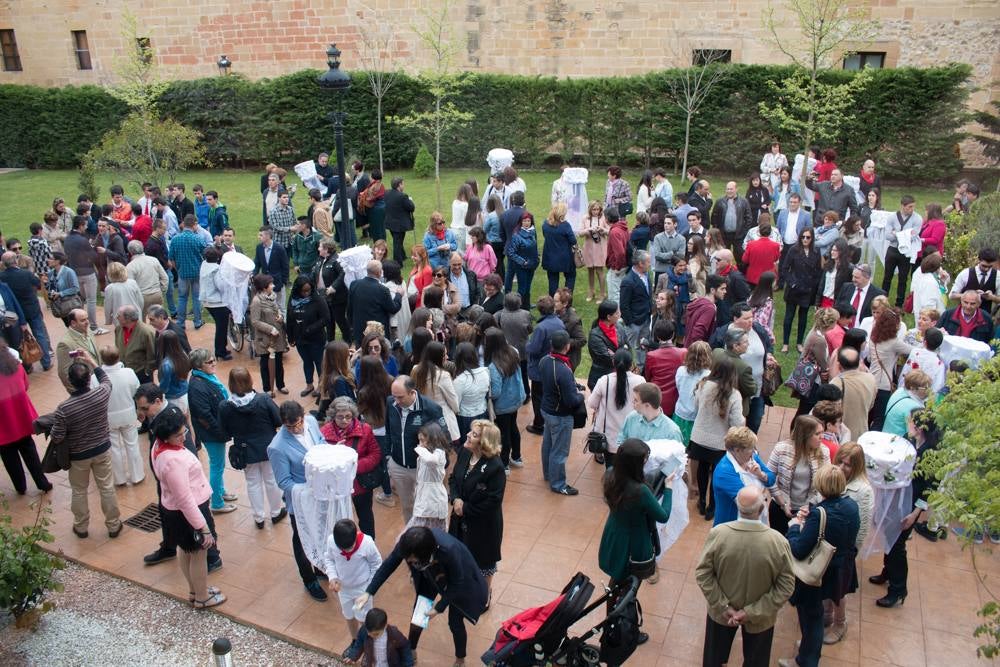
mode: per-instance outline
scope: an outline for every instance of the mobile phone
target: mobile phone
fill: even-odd
[[[915,507],[925,511],[929,509],[928,504],[925,500],[919,499],[914,503]]]
[[[79,357],[82,353],[78,350],[73,350],[68,353],[69,357],[74,358]]]

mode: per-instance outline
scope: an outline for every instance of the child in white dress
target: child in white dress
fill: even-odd
[[[445,530],[449,507],[447,489],[444,483],[447,464],[447,452],[450,446],[449,439],[437,422],[431,422],[423,426],[418,433],[418,445],[414,450],[418,457],[417,464],[415,500],[412,517],[406,527],[423,526]]]

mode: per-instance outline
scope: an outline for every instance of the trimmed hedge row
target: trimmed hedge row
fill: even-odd
[[[474,114],[474,121],[442,143],[442,162],[449,166],[482,165],[489,150],[500,145],[514,150],[520,165],[539,166],[547,160],[573,159],[594,167],[613,163],[675,165],[683,142],[684,116],[670,101],[670,81],[679,75],[678,69],[627,77],[568,79],[464,73],[455,105]],[[307,70],[281,77],[251,82],[236,76],[173,82],[161,97],[161,112],[203,133],[208,158],[218,165],[242,166],[276,160],[288,164],[332,147],[331,102],[315,85],[316,71]],[[951,177],[962,167],[954,147],[962,138],[970,66],[955,64],[931,69],[906,68],[878,70],[856,106],[856,118],[844,127],[838,145],[844,165],[857,165],[868,155],[878,156],[884,177],[935,182]],[[125,115],[125,106],[98,87],[45,88],[4,85],[0,87],[0,111],[7,122],[0,127],[0,165],[51,168],[75,167],[80,157]],[[689,163],[730,173],[752,173],[772,136],[784,141],[788,155],[799,150],[799,138],[785,136],[758,113],[758,102],[769,97],[768,80],[780,81],[792,71],[786,66],[733,65],[722,84],[715,86],[692,125]],[[348,113],[345,134],[347,153],[370,163],[377,158],[375,102],[363,73],[353,73],[353,87],[342,108]],[[382,104],[386,118],[429,106],[430,94],[421,79],[400,75]],[[383,147],[387,167],[411,166],[420,144],[414,133],[387,121],[383,123]],[[833,71],[824,76],[832,84],[850,79],[851,72]]]

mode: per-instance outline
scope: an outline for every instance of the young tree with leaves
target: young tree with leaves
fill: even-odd
[[[818,130],[827,133],[838,128],[848,107],[840,102],[840,98],[857,89],[849,86],[831,86],[820,81],[820,76],[859,44],[869,43],[878,31],[878,23],[866,15],[865,9],[837,0],[784,0],[778,10],[770,2],[764,13],[763,21],[772,43],[801,70],[777,87],[776,92],[791,106],[784,110],[781,103],[770,105],[762,102],[759,107],[762,114],[771,118],[782,129],[799,134],[803,142],[802,155],[808,156],[809,147],[819,136]],[[799,35],[779,34],[784,27],[784,17],[791,17]]]
[[[425,26],[413,28],[422,43],[431,51],[432,65],[418,76],[433,96],[433,107],[427,111],[415,112],[403,117],[395,117],[391,120],[402,126],[416,129],[434,144],[436,203],[438,209],[442,207],[440,169],[441,142],[446,132],[462,126],[473,120],[474,114],[460,110],[450,98],[455,95],[462,86],[462,81],[454,74],[455,60],[460,47],[451,30],[453,0],[443,0],[436,10],[422,10]]]

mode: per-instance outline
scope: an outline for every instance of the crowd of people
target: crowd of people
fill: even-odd
[[[110,538],[123,531],[115,487],[144,483],[148,463],[155,481],[162,523],[161,543],[144,560],[151,566],[177,557],[195,608],[215,607],[227,598],[207,577],[223,564],[214,516],[237,510],[222,478],[226,464],[243,471],[256,528],[290,520],[294,556],[306,593],[321,602],[336,592],[354,642],[344,655],[378,664],[413,664],[422,626],[413,622],[405,636],[370,599],[404,560],[429,618],[447,609],[457,665],[466,659],[466,620],[474,622],[491,604],[492,580],[502,556],[506,477],[525,467],[517,415],[530,403],[528,433],[541,436],[541,475],[553,494],[576,496],[565,469],[574,431],[590,425],[595,460],[608,468],[603,487],[610,513],[601,542],[599,567],[619,584],[660,551],[649,526],[670,516],[643,480],[649,440],[676,440],[685,445],[691,468],[684,472],[699,514],[714,524],[696,573],[709,606],[704,664],[725,665],[735,631],[743,629],[744,665],[768,665],[775,615],[789,598],[798,611],[802,637],[795,665],[818,665],[822,645],[840,641],[847,631],[844,597],[857,590],[856,555],[871,527],[872,491],[858,437],[871,430],[909,438],[919,455],[936,445],[941,433],[924,408],[947,392],[947,367],[938,354],[947,336],[990,342],[996,333],[997,251],[988,248],[953,281],[941,267],[947,229],[942,206],[928,203],[923,218],[906,195],[888,228],[883,259],[866,239],[872,211],[881,208],[881,181],[870,159],[859,169],[860,197],[845,181],[832,148],[807,156],[807,174],[795,174],[776,143],[741,196],[734,181],[716,202],[698,167],[689,169],[690,189],[675,194],[663,170],[644,172],[636,191],[610,166],[604,199],[591,201],[577,227],[568,220],[567,188],[555,181],[550,210],[540,224],[525,206],[525,184],[511,165],[492,175],[481,199],[475,178],[461,184],[448,218],[433,211],[421,243],[405,247],[416,209],[398,177],[385,189],[380,171],[354,162],[349,186],[355,227],[373,248],[363,276],[350,280],[337,257],[342,226],[328,198],[338,191],[327,155],[319,155],[307,214],[296,216],[284,170],[271,164],[261,180],[262,211],[247,315],[259,368],[234,366],[223,381],[216,362],[232,360],[220,263],[227,252],[244,253],[217,192],[174,182],[165,194],[149,183],[134,202],[116,184],[104,206],[80,196],[74,216],[60,197],[31,229],[27,247],[8,233],[0,276],[0,409],[6,428],[0,453],[17,493],[26,493],[25,467],[40,491],[51,490],[32,440],[37,414],[28,395],[28,373],[55,368],[69,395],[45,421],[52,445],[68,449],[74,534],[89,537],[88,487],[93,476]],[[300,540],[291,490],[305,482],[304,454],[328,442],[357,450],[357,473],[351,498],[357,519],[337,522],[321,565],[308,560]],[[780,381],[774,314],[776,291],[784,291],[782,353],[795,346],[800,356],[790,382],[799,404],[791,432],[764,460],[757,451],[757,432]],[[906,595],[906,539],[912,529],[933,542],[945,533],[915,505],[873,583],[890,585],[879,606],[901,605]],[[374,502],[400,509],[406,529],[384,561],[375,544]],[[837,548],[819,586],[796,580],[791,568],[824,540]],[[598,304],[595,321],[585,324],[574,307],[576,269],[588,269],[587,301]],[[289,400],[283,359],[293,346],[302,360],[304,390]],[[189,345],[187,319],[196,330],[214,321],[212,350]],[[976,185],[963,183],[949,208],[964,213],[979,195]],[[532,280],[539,266],[546,272],[548,292],[532,301]],[[42,311],[45,303],[66,327],[50,337]],[[591,366],[584,385],[575,377],[586,350]],[[875,257],[885,265],[881,288],[873,285]],[[912,330],[904,324],[903,305],[917,317]],[[914,481],[914,503],[931,486]],[[139,446],[139,433],[149,434],[148,457]],[[203,447],[209,463],[207,476],[197,456]]]

